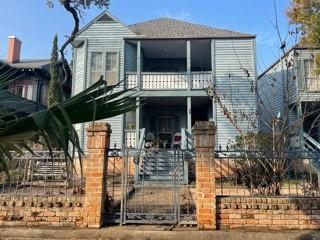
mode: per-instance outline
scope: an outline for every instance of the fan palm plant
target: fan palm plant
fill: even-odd
[[[73,124],[88,122],[113,117],[134,109],[136,105],[135,101],[130,101],[130,97],[126,90],[118,91],[114,91],[118,85],[108,86],[101,76],[100,80],[82,92],[68,99],[54,107],[29,114],[30,115],[20,115],[23,109],[13,110],[8,107],[13,104],[18,105],[22,98],[12,95],[8,98],[5,94],[7,91],[7,86],[9,82],[21,77],[21,72],[5,64],[0,62],[0,171],[7,171],[7,161],[12,160],[12,152],[22,153],[25,150],[32,152],[32,148],[31,150],[26,141],[37,141],[41,138],[50,152],[55,148],[63,150],[65,154],[65,160],[69,163],[73,164],[74,154],[76,151],[80,157],[83,153],[80,146],[78,136]],[[70,154],[70,144],[72,149]]]

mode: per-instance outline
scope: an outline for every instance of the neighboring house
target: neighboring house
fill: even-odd
[[[315,74],[314,56],[318,53],[320,53],[320,49],[302,47],[298,45],[291,49],[283,56],[260,75],[257,82],[259,95],[260,129],[264,132],[270,132],[272,127],[272,123],[276,118],[290,126],[290,134],[292,142],[291,147],[301,149],[320,150],[320,77]]]
[[[45,106],[47,105],[47,98],[48,84],[50,77],[49,73],[50,61],[49,59],[45,60],[21,60],[20,58],[21,46],[22,42],[14,36],[9,36],[8,41],[8,49],[7,58],[4,62],[15,68],[23,73],[21,78],[14,81],[9,84],[8,89],[9,92],[36,103]]]
[[[3,61],[11,67],[22,73],[21,77],[11,82],[8,86],[8,94],[13,94],[22,98],[25,103],[25,99],[29,100],[30,104],[34,103],[40,107],[34,109],[42,109],[47,106],[48,86],[50,79],[50,59],[34,59],[24,60],[20,59],[21,46],[22,42],[14,36],[9,36],[8,41],[8,50],[7,59]],[[63,90],[66,97],[70,96],[70,87],[63,86]],[[63,75],[61,72],[60,74],[61,78]]]
[[[74,41],[73,81],[72,94],[74,95],[85,89],[98,80],[99,76],[103,75],[109,85],[121,82],[117,90],[133,88],[138,95],[137,100],[142,104],[133,112],[105,120],[112,125],[111,145],[119,147],[126,146],[139,147],[138,140],[143,137],[153,135],[160,148],[171,148],[173,139],[177,135],[175,141],[179,141],[180,135],[183,141],[182,147],[186,147],[186,141],[190,139],[193,124],[197,121],[215,121],[217,125],[217,144],[224,148],[233,141],[239,133],[226,116],[222,108],[224,105],[234,116],[238,111],[237,122],[242,128],[246,132],[255,130],[251,123],[240,115],[256,115],[256,98],[252,87],[255,83],[256,72],[255,37],[256,36],[194,24],[167,18],[161,18],[127,26],[107,12],[103,12],[80,31]],[[210,99],[206,90],[208,86],[214,86],[222,102],[218,104]],[[80,124],[75,126],[79,134],[82,145],[86,148],[86,124]]]

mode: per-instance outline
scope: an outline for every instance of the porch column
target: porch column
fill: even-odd
[[[139,41],[141,40],[137,41],[137,86],[138,90],[141,90],[141,41]]]
[[[137,97],[136,100],[136,107],[137,105],[136,112],[136,121],[135,119],[136,123],[136,148],[140,147],[139,146],[140,130],[140,97]]]
[[[216,102],[215,104],[214,99],[212,99],[212,122],[213,120],[216,124],[217,121],[216,117],[217,119],[216,110]]]
[[[191,101],[191,97],[187,97],[187,129],[189,134],[191,133],[192,127],[192,112]]]
[[[318,139],[317,139],[320,144],[320,119],[318,119],[317,124],[317,134],[318,132],[317,136],[318,134]]]
[[[192,86],[192,82],[191,69],[191,44],[190,40],[187,40],[186,44],[187,48],[186,50],[187,52],[187,76],[188,86],[188,90],[191,90]]]
[[[211,74],[212,82],[211,80],[212,87],[215,86],[215,75],[216,77],[215,70],[215,41],[213,38],[211,41]],[[213,99],[212,102],[212,120],[217,124],[216,108],[216,104]]]
[[[303,126],[303,122],[298,130],[299,140],[300,141],[299,144],[300,144],[299,147],[303,149],[305,145],[305,143],[303,135],[303,130],[304,132]],[[302,108],[300,100],[297,105],[297,119],[301,119],[302,115]]]

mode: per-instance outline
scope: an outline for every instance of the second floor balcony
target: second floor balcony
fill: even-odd
[[[125,73],[126,87],[129,89],[136,88],[139,90],[200,90],[212,85],[212,61],[213,57],[212,52],[212,43],[210,39],[196,39],[188,40],[182,39],[176,40],[132,40],[127,42],[126,49]]]
[[[174,72],[167,73],[153,72],[141,72],[140,83],[138,80],[138,73],[128,72],[126,75],[126,87],[130,89],[131,88],[137,88],[140,86],[140,90],[175,90],[200,89],[204,89],[212,84],[212,76],[211,72],[192,72],[189,77],[189,73],[178,72],[174,73]]]

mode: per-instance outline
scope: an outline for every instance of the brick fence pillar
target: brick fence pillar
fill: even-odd
[[[199,229],[207,230],[211,230],[216,229],[216,202],[215,181],[214,158],[215,142],[215,138],[216,128],[214,122],[206,122],[200,121],[195,123],[195,126],[193,127],[194,145],[196,156],[196,201],[197,217],[198,225]]]
[[[106,123],[95,123],[88,127],[87,131],[88,135],[87,147],[88,153],[87,157],[84,162],[86,183],[85,189],[84,210],[84,223],[85,227],[94,228],[98,228],[102,226],[103,221],[104,203],[105,205],[106,195],[105,191],[106,187],[106,164],[107,166],[106,148],[109,146],[111,130],[110,125]]]

